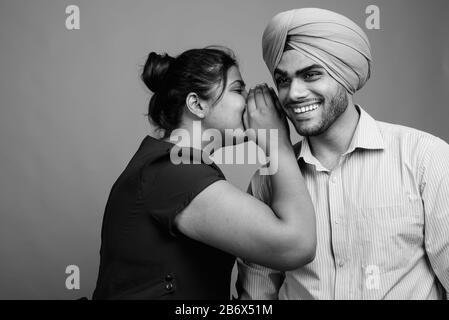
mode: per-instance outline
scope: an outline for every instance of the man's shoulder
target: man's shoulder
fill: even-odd
[[[421,146],[425,146],[441,139],[431,133],[427,132],[414,128],[402,125],[396,124],[380,121],[376,121],[382,136],[387,143],[407,143],[412,145]]]
[[[380,121],[376,121],[384,141],[385,147],[389,149],[394,153],[398,152],[402,155],[401,158],[412,160],[418,164],[434,156],[439,157],[444,154],[448,154],[449,150],[449,144],[442,139],[430,133],[414,128],[402,125],[394,124]]]

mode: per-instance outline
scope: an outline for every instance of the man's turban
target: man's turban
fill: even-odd
[[[272,75],[280,61],[285,48],[287,46],[302,53],[326,69],[329,74],[352,94],[363,87],[370,76],[371,60],[371,52],[369,40],[363,30],[352,21],[344,16],[328,10],[313,8],[302,8],[279,13],[273,18],[264,31],[262,43],[263,57]]]

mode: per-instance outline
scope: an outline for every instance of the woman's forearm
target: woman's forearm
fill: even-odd
[[[287,230],[292,230],[298,233],[299,237],[298,241],[304,241],[305,246],[314,246],[316,241],[315,222],[315,214],[313,205],[303,177],[294,154],[293,149],[290,145],[280,145],[276,153],[270,155],[271,161],[277,161],[277,172],[271,176],[272,190],[272,201],[271,206],[273,211],[277,216],[285,225]]]

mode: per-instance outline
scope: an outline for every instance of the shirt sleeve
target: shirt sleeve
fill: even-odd
[[[446,297],[449,297],[449,195],[449,145],[437,137],[429,147],[428,151],[425,156],[421,167],[422,175],[420,186],[424,205],[425,223],[424,229],[425,245],[426,252],[433,270],[438,279],[446,291]]]
[[[283,283],[285,276],[283,272],[278,271],[252,263],[247,262],[237,257],[238,276],[237,278],[236,289],[240,300],[279,300],[279,291]]]
[[[236,285],[236,289],[240,300],[277,300],[279,295],[279,291],[283,283],[285,276],[283,272],[272,269],[242,260],[243,259],[237,258],[238,275]],[[257,171],[251,181],[251,183],[247,192],[254,196],[268,205],[271,205],[272,194],[271,189],[271,181],[268,175],[261,175]]]
[[[158,222],[173,236],[177,236],[179,232],[175,227],[174,220],[177,214],[187,207],[192,200],[207,187],[213,183],[220,180],[225,180],[224,176],[217,166],[213,164],[209,165],[203,163],[197,164],[173,164],[168,158],[157,164],[152,164],[151,173],[145,175],[145,168],[143,173],[142,184],[144,206],[147,213]]]

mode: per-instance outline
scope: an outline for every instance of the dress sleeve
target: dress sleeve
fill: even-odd
[[[165,159],[155,164],[151,164],[151,170],[147,167],[143,169],[142,178],[142,188],[145,211],[173,236],[175,236],[180,233],[176,228],[174,222],[175,217],[179,213],[200,193],[207,187],[213,183],[220,180],[225,180],[224,176],[218,167],[214,164],[209,165],[204,163],[196,164],[173,164],[169,159]]]

